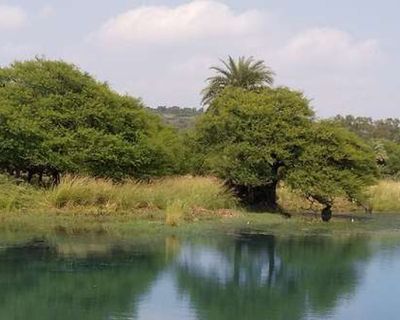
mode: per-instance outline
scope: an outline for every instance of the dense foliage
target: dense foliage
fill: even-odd
[[[213,173],[225,179],[238,192],[239,196],[249,203],[266,206],[273,209],[277,206],[276,189],[279,182],[283,181],[292,187],[301,191],[306,195],[328,206],[332,204],[333,196],[344,195],[352,199],[360,199],[360,188],[372,182],[376,167],[372,149],[356,136],[344,129],[338,129],[328,123],[316,122],[308,101],[301,93],[285,88],[266,88],[253,91],[237,88],[228,88],[214,99],[208,111],[199,119],[196,129],[196,150],[198,155],[199,170]]]
[[[173,130],[163,126],[158,118],[145,111],[140,101],[131,97],[121,96],[109,88],[107,84],[96,81],[89,74],[84,73],[74,66],[60,61],[50,61],[42,59],[36,59],[31,61],[17,62],[8,67],[0,69],[0,168],[16,175],[27,173],[29,180],[36,172],[40,177],[51,174],[56,183],[61,172],[68,172],[120,178],[130,176],[139,177],[175,173],[180,164],[177,158],[180,148],[174,148],[179,139]]]

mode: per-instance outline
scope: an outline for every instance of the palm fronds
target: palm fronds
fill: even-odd
[[[209,69],[214,71],[215,75],[207,79],[208,84],[206,88],[202,90],[202,105],[209,105],[214,98],[225,88],[229,86],[240,87],[250,91],[258,88],[271,86],[273,84],[275,73],[267,66],[263,60],[256,60],[252,57],[247,58],[245,57],[241,57],[236,61],[230,55],[227,60],[221,60],[222,66],[214,66]]]

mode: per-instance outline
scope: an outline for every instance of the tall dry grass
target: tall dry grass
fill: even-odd
[[[381,212],[400,213],[400,182],[398,181],[383,180],[383,181],[378,182],[378,184],[370,188],[368,192],[370,201],[370,206],[374,212]]]
[[[165,211],[165,223],[170,226],[177,226],[182,223],[182,222],[185,218],[186,213],[187,214],[188,210],[187,206],[185,204],[178,200],[179,201],[174,201],[170,203],[167,207]]]
[[[15,180],[3,175],[0,175],[0,211],[15,211],[26,210],[31,208],[35,208],[39,206],[39,202],[43,197],[43,191],[28,184]]]
[[[186,211],[200,208],[208,210],[216,210],[226,208],[232,208],[236,205],[236,200],[233,195],[223,184],[220,180],[209,177],[193,177],[189,176],[164,178],[150,183],[132,181],[127,181],[123,183],[114,183],[110,180],[81,177],[66,176],[58,186],[46,193],[47,202],[51,207],[59,209],[82,209],[99,208],[108,213],[114,213],[145,209],[165,211],[178,202],[184,207]]]
[[[187,219],[193,220],[214,216],[219,210],[222,215],[229,215],[223,209],[234,209],[237,205],[237,201],[231,191],[227,189],[220,180],[212,177],[196,177],[186,176],[165,178],[148,183],[135,181],[126,181],[122,183],[115,183],[110,180],[81,177],[65,176],[60,184],[52,189],[44,190],[0,175],[0,212],[28,212],[33,214],[39,212],[45,214],[51,212],[71,213],[77,216],[87,214],[105,215],[109,216],[126,214],[163,219],[167,224],[176,225]],[[368,190],[369,197],[369,206],[376,212],[383,212],[400,213],[400,182],[384,180]],[[280,205],[288,212],[301,213],[307,211],[319,211],[322,207],[316,203],[312,204],[298,194],[285,187],[281,187],[278,192]],[[334,212],[348,212],[363,211],[363,209],[350,202],[343,199],[336,199],[334,208]]]
[[[366,190],[367,201],[365,205],[374,212],[400,213],[400,181],[386,180],[381,180],[375,185]],[[311,203],[302,196],[286,187],[282,186],[278,191],[279,203],[282,208],[286,211],[296,213],[301,213],[307,211],[312,211],[319,212],[323,207],[317,203]],[[361,207],[354,203],[343,198],[339,198],[334,201],[333,211],[336,212],[346,213],[353,212],[360,212],[365,210],[365,207]]]
[[[319,212],[324,208],[324,206],[315,201],[311,202],[299,193],[296,192],[285,186],[281,186],[278,190],[278,202],[280,207],[286,212],[292,213]],[[335,212],[345,213],[356,212],[365,210],[365,209],[350,201],[346,199],[342,198],[336,198],[333,205],[332,210]],[[399,207],[399,213],[400,211],[400,205]]]

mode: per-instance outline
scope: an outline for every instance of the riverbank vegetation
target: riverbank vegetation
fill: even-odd
[[[230,58],[219,66],[210,68],[216,73],[207,80],[209,85],[202,91],[204,112],[197,113],[192,110],[188,116],[197,115],[185,130],[178,130],[148,109],[140,99],[121,95],[77,67],[62,61],[52,61],[38,58],[13,64],[0,70],[0,211],[13,217],[38,214],[64,217],[93,221],[118,217],[126,221],[155,221],[174,226],[190,221],[243,215],[250,211],[296,213],[320,211],[324,221],[330,221],[333,210],[337,212],[370,211],[397,211],[398,186],[395,180],[400,170],[400,149],[395,132],[398,128],[398,122],[367,123],[373,130],[370,136],[365,133],[365,126],[360,126],[357,118],[341,118],[318,120],[305,94],[286,87],[273,87],[274,72],[261,61],[243,57],[237,60]],[[377,130],[383,126],[386,130]]]
[[[120,182],[114,182],[109,179],[67,176],[57,185],[51,188],[43,188],[16,181],[5,176],[0,176],[0,210],[4,212],[17,212],[23,214],[27,212],[50,211],[60,213],[64,212],[74,215],[90,215],[99,216],[106,215],[110,216],[114,215],[135,214],[139,217],[146,216],[151,219],[153,215],[161,216],[172,209],[169,208],[179,206],[183,209],[185,214],[202,215],[224,209],[236,209],[237,201],[232,192],[224,186],[222,181],[212,177],[194,177],[188,176],[164,178],[150,182],[142,182],[131,180]]]
[[[255,213],[239,203],[233,192],[224,185],[223,181],[213,177],[201,177],[185,176],[164,178],[150,182],[140,182],[132,180],[117,182],[107,179],[66,176],[58,185],[51,188],[43,188],[1,175],[0,180],[0,230],[33,231],[44,233],[78,234],[85,233],[110,233],[108,234],[150,232],[150,228],[155,228],[152,233],[170,226],[178,227],[193,226],[196,230],[196,225],[204,223],[212,225],[219,224],[235,225],[245,227],[247,222],[256,223],[270,228],[275,224],[286,224],[287,219],[276,214],[276,219],[265,213]],[[305,198],[302,194],[290,190],[287,186],[282,185],[278,188],[279,204],[283,211],[291,214],[294,223],[308,224],[311,220],[317,229],[320,225],[315,223],[315,217],[321,209],[322,205]],[[385,213],[400,212],[400,204],[396,201],[389,201],[400,193],[400,182],[382,181],[365,191],[370,194],[369,205],[375,206],[376,212]],[[356,213],[352,217],[356,219],[359,214],[365,216],[364,208],[343,198],[337,198],[333,208],[339,217],[346,217],[350,213]]]

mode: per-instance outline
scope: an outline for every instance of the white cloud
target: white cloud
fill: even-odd
[[[176,7],[158,6],[139,7],[121,14],[111,19],[104,24],[97,36],[103,41],[110,42],[147,43],[153,44],[160,43],[167,43],[191,40],[246,35],[256,32],[263,26],[263,15],[258,11],[252,10],[237,14],[228,6],[220,2],[205,0],[197,0]]]
[[[304,29],[298,28],[294,29],[291,21],[275,13],[259,10],[234,11],[228,4],[209,0],[195,0],[183,5],[173,6],[142,6],[122,13],[108,20],[93,33],[85,48],[71,50],[70,56],[83,67],[109,81],[118,89],[136,96],[140,96],[151,106],[164,105],[199,106],[200,100],[199,93],[205,84],[205,80],[210,74],[209,66],[218,64],[218,59],[231,55],[235,57],[245,55],[265,60],[277,74],[276,84],[287,85],[304,91],[307,96],[313,99],[313,104],[319,115],[331,115],[337,112],[362,114],[364,109],[369,107],[371,111],[364,114],[373,114],[377,110],[371,106],[378,101],[378,96],[385,102],[385,94],[377,95],[377,88],[386,89],[376,81],[377,72],[386,58],[382,52],[378,41],[374,39],[361,39],[339,28],[325,28],[317,26]],[[97,59],[92,58],[95,50]]]
[[[319,115],[326,116],[340,113],[345,114],[371,115],[376,114],[376,109],[370,106],[374,104],[380,105],[385,99],[385,95],[381,96],[381,101],[377,101],[375,92],[380,85],[377,75],[384,62],[387,58],[382,51],[377,40],[373,39],[358,39],[351,34],[340,29],[328,28],[313,28],[301,31],[288,38],[285,45],[276,51],[275,62],[279,83],[300,89],[310,98]]]
[[[334,69],[343,68],[353,68],[362,67],[378,59],[380,54],[380,50],[377,41],[373,39],[369,39],[361,41],[356,40],[351,34],[337,29],[329,28],[315,28],[301,32],[290,39],[280,52],[281,58],[287,62],[298,64],[305,66],[323,66]]]
[[[19,7],[15,6],[3,5],[0,4],[0,30],[11,29],[17,29],[23,26],[27,20],[27,16],[23,9]]]
[[[49,5],[44,5],[46,6],[42,7],[39,13],[39,16],[42,18],[48,18],[54,16],[55,12],[56,12],[53,6]]]

